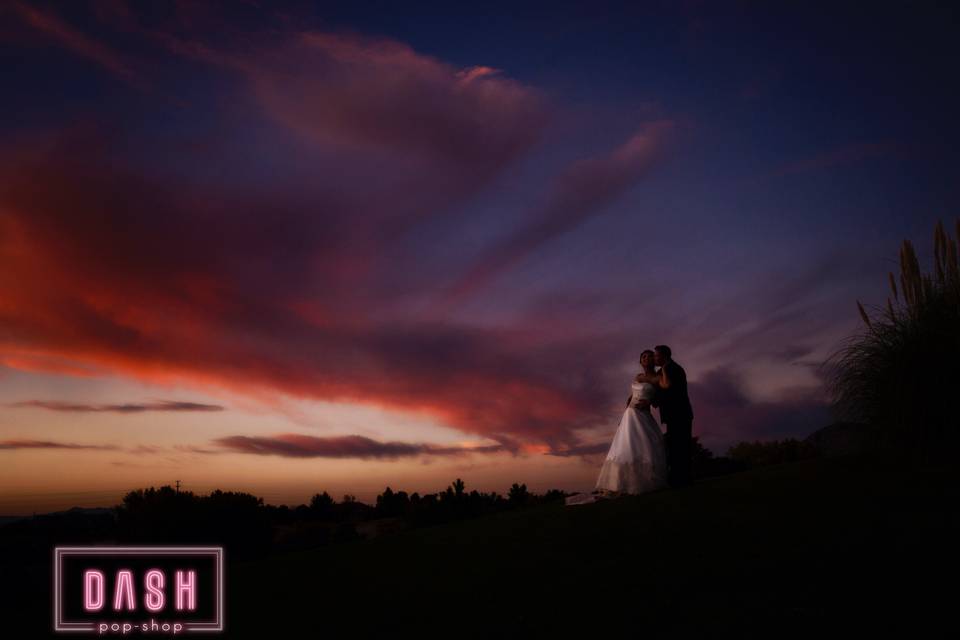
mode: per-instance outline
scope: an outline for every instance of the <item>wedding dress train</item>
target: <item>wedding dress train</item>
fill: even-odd
[[[655,388],[647,383],[633,383],[630,404],[624,412],[599,475],[593,494],[577,494],[566,499],[566,504],[583,504],[595,501],[599,495],[612,494],[639,494],[667,487],[667,464],[663,437],[659,425],[648,407],[641,409],[636,408],[640,400],[652,400]]]

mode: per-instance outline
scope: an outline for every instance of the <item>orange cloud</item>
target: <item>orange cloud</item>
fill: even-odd
[[[40,354],[46,361],[155,381],[178,381],[264,395],[265,389],[308,398],[370,403],[429,414],[454,427],[489,437],[513,449],[528,440],[560,445],[576,444],[576,430],[597,420],[609,391],[596,380],[571,379],[562,372],[569,356],[560,351],[551,357],[532,360],[524,355],[540,339],[536,332],[452,325],[428,316],[406,321],[389,311],[406,293],[391,287],[391,265],[361,273],[337,267],[341,257],[352,262],[365,255],[375,262],[380,245],[335,232],[347,223],[338,212],[300,203],[301,209],[272,196],[263,200],[182,183],[155,180],[128,169],[102,137],[71,134],[46,151],[33,151],[2,158],[0,179],[0,357],[16,367],[19,354]],[[588,351],[599,359],[618,347],[619,336],[606,336]]]

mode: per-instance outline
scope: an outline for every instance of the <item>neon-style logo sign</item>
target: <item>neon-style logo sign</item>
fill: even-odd
[[[66,547],[54,548],[54,630],[58,632],[88,632],[100,635],[164,634],[223,631],[224,611],[223,547],[151,546],[110,546]]]

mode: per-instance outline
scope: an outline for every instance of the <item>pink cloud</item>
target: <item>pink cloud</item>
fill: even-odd
[[[531,148],[539,139],[549,111],[540,92],[488,67],[477,66],[461,69],[419,53],[402,43],[389,39],[310,31],[286,33],[281,38],[243,44],[242,48],[219,47],[171,36],[163,38],[172,52],[239,73],[249,86],[252,95],[268,117],[316,145],[383,155],[392,172],[407,166],[420,171],[425,163],[440,168],[449,180],[453,172],[463,173],[460,179],[485,180]]]
[[[299,434],[278,434],[265,437],[241,436],[233,436],[216,439],[214,444],[233,452],[261,455],[276,455],[286,457],[356,458],[367,459],[393,459],[420,456],[458,456],[481,453],[495,453],[506,451],[503,445],[495,445],[474,447],[454,446],[441,446],[432,444],[397,442],[383,442],[356,435],[332,437],[317,437]]]
[[[54,14],[20,2],[13,2],[10,6],[22,21],[60,46],[79,56],[92,61],[112,74],[137,87],[142,89],[146,86],[138,75],[133,70],[125,58],[107,46],[72,27]]]
[[[47,441],[23,439],[0,440],[0,450],[35,449],[55,449],[78,450],[117,450],[118,447],[111,445],[93,445]]]
[[[223,406],[182,401],[163,401],[140,403],[108,404],[94,404],[54,401],[30,400],[11,403],[6,406],[18,408],[37,408],[51,411],[76,413],[105,412],[127,414],[151,411],[156,412],[213,412],[225,410]]]
[[[674,124],[669,121],[657,121],[647,124],[620,146],[607,154],[578,161],[556,178],[554,186],[543,205],[528,216],[529,221],[513,234],[487,250],[444,295],[444,304],[454,303],[479,291],[500,274],[520,262],[539,247],[554,238],[571,230],[592,216],[596,215],[644,177],[660,158],[667,137]]]

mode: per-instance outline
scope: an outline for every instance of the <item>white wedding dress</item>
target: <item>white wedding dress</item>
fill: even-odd
[[[566,504],[583,504],[595,501],[599,493],[638,494],[667,487],[667,464],[664,443],[660,427],[649,408],[636,409],[639,400],[652,400],[655,389],[650,383],[635,383],[631,384],[632,394],[629,406],[625,410],[602,467],[593,494],[577,494],[567,498]]]

